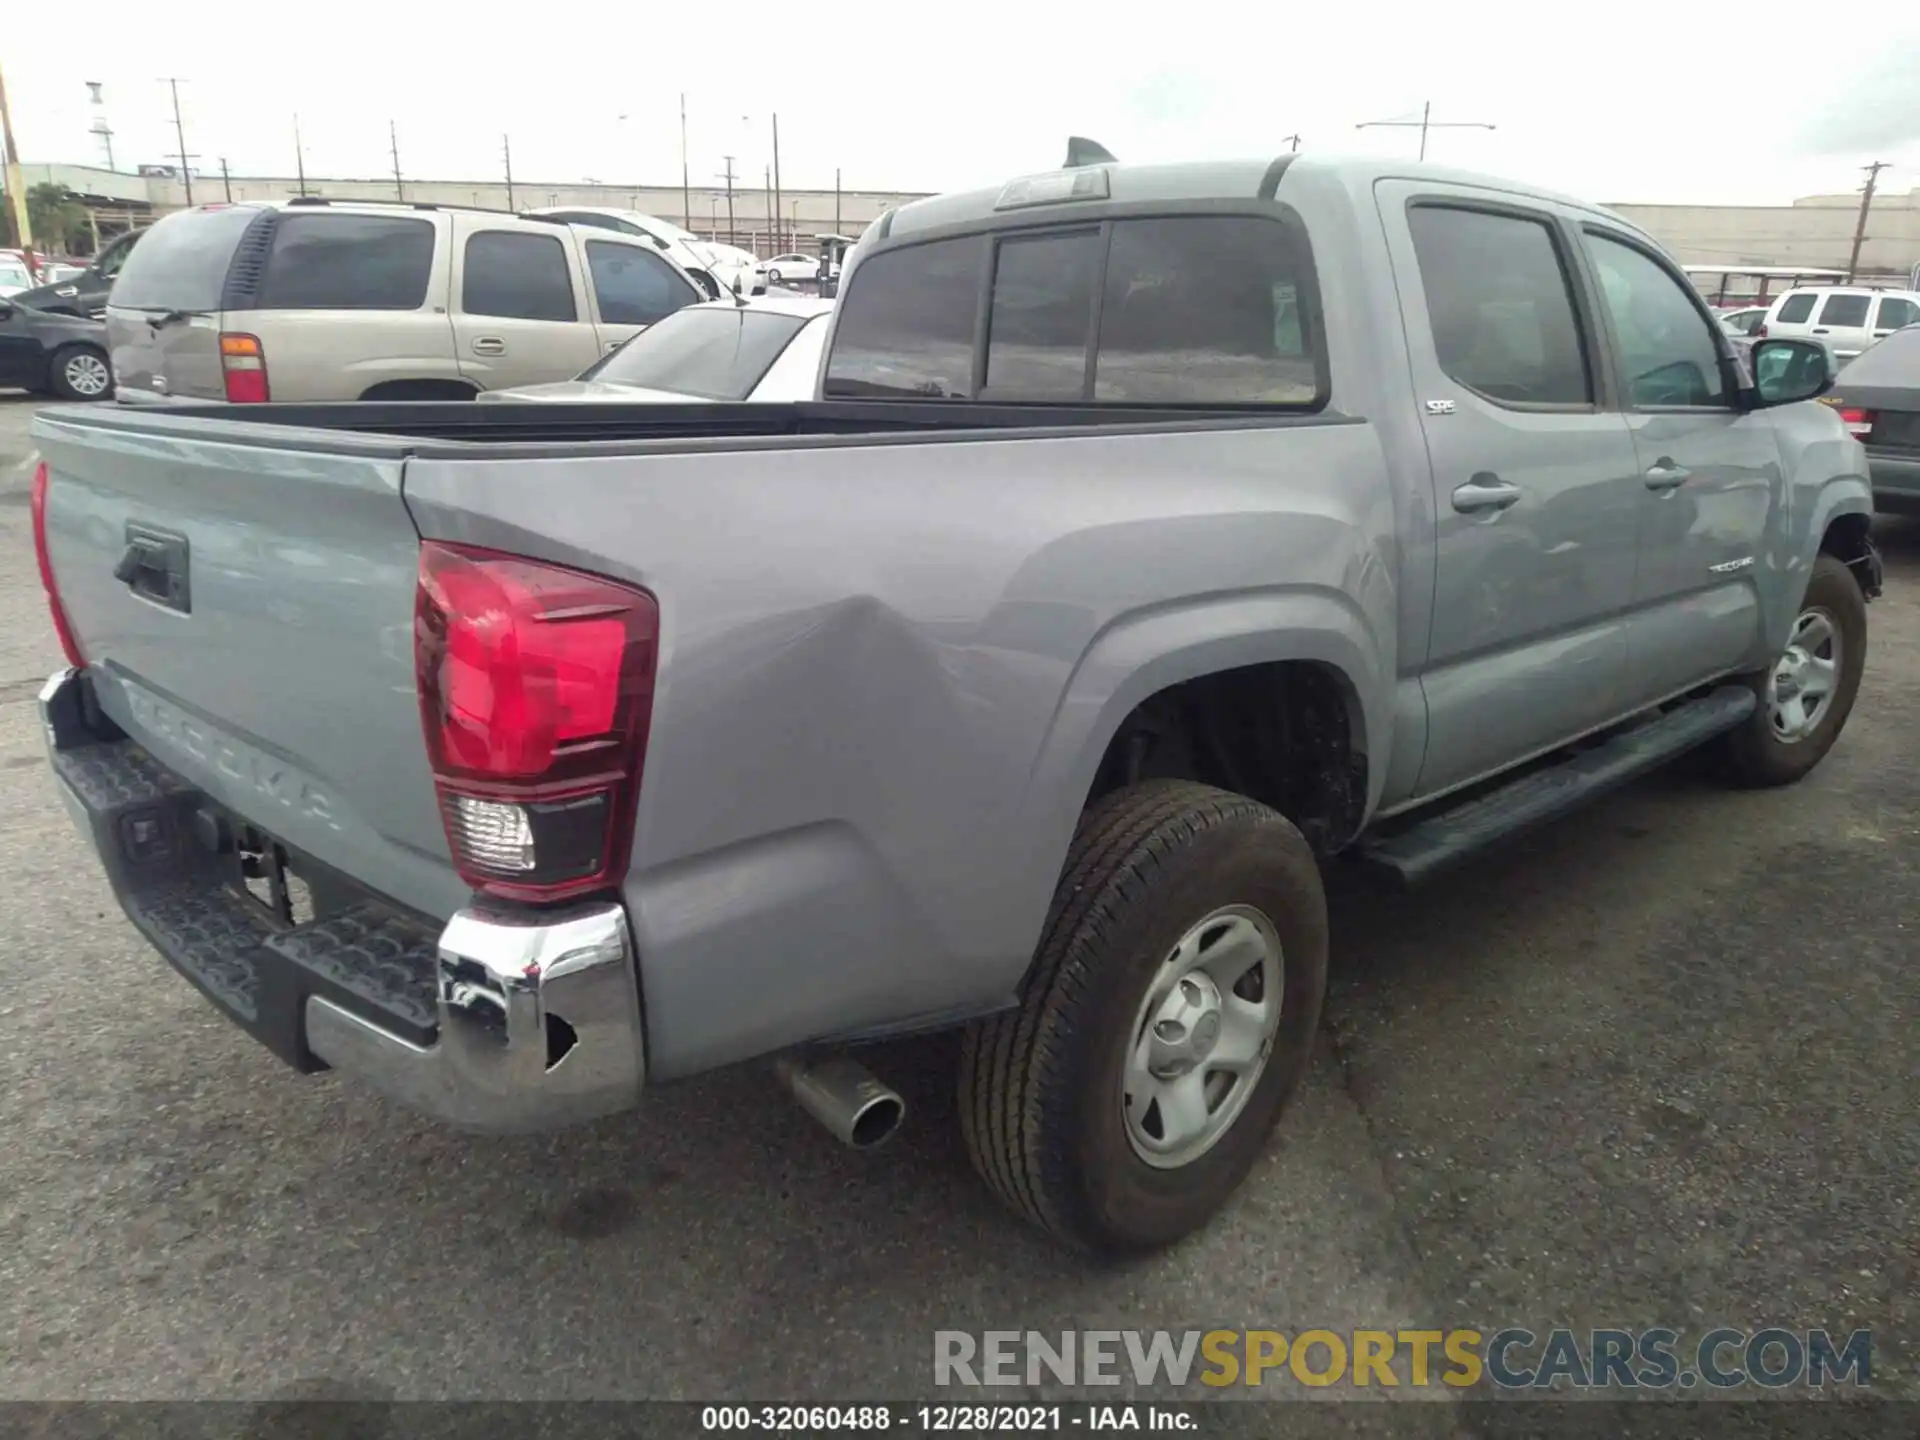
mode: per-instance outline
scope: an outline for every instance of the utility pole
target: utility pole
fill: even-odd
[[[776,230],[780,229],[780,220],[782,200],[779,172],[779,137],[777,112],[771,116],[772,130],[772,206]],[[782,245],[776,248],[787,248]]]
[[[308,194],[304,174],[304,154],[297,113],[293,117],[293,126],[296,155],[296,167],[299,195],[303,197]]]
[[[726,196],[729,221],[729,244],[737,244],[736,235],[734,199],[734,156],[727,155],[723,157],[727,165],[723,173],[726,183]]]
[[[404,200],[404,190],[397,147],[397,130],[396,123],[390,119],[390,145],[397,198]]]
[[[170,87],[178,148],[177,156],[181,163],[186,206],[191,207],[193,203],[191,160],[198,157],[186,152],[183,126],[177,88],[179,81],[177,77],[164,77]]]
[[[836,166],[835,177],[835,206],[834,233],[837,235],[841,233],[841,173],[840,168]]]
[[[1431,120],[1431,101],[1423,103],[1421,119],[1417,121],[1392,120],[1375,122],[1366,122],[1356,125],[1355,129],[1378,128],[1417,128],[1420,132],[1419,160],[1425,161],[1428,133],[1431,129],[1450,128],[1477,128],[1491,131],[1497,129],[1495,125],[1483,122],[1435,122]]]
[[[683,183],[683,226],[691,231],[690,194],[690,183],[688,161],[686,98],[683,91],[680,96],[680,107]]]
[[[1289,142],[1290,152],[1297,152],[1301,143],[1302,137],[1297,133],[1282,138]]]
[[[5,188],[13,210],[18,243],[29,256],[29,270],[33,268],[31,258],[33,239],[25,191],[24,179],[12,130],[3,77],[0,77],[0,143],[4,149],[4,166]]]
[[[1851,285],[1854,281],[1860,254],[1865,237],[1866,226],[1871,203],[1880,171],[1889,167],[1888,162],[1877,161],[1863,167],[1868,177],[1863,189],[1861,204],[1852,244],[1845,283]]]
[[[780,228],[778,215],[773,206],[772,168],[770,164],[763,168],[764,202],[767,210],[769,243],[771,247],[769,255],[781,253],[778,235]]]
[[[228,163],[225,157],[220,157],[220,163],[225,199],[229,205],[232,201],[231,183]]]
[[[510,212],[516,210],[511,165],[510,136],[503,133],[503,159],[506,184],[507,207]]]

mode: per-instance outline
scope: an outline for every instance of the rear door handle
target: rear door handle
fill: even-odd
[[[1818,335],[1823,335],[1831,333],[1830,327],[1814,327],[1811,333]]]
[[[504,355],[507,349],[505,341],[497,337],[480,337],[473,340],[471,347],[473,354],[484,356],[497,356]]]
[[[1477,514],[1504,511],[1520,499],[1523,493],[1518,486],[1502,481],[1491,472],[1480,472],[1452,492],[1452,506],[1458,512],[1464,514]]]
[[[1689,479],[1691,473],[1687,468],[1678,465],[1669,457],[1661,457],[1645,473],[1645,482],[1648,489],[1658,492],[1672,491]]]

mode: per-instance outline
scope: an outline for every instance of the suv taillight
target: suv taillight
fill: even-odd
[[[1864,409],[1843,407],[1839,411],[1841,421],[1850,434],[1863,440],[1869,437],[1873,429],[1875,418],[1874,412]]]
[[[85,668],[86,662],[76,635],[66,615],[58,593],[48,545],[46,509],[50,479],[49,466],[43,461],[37,465],[32,478],[30,502],[33,539],[40,576],[48,602],[54,627],[67,661],[76,668]]]
[[[659,631],[658,602],[644,591],[585,573],[505,554],[429,541],[422,546],[416,608],[415,660],[423,726],[454,866],[474,889],[500,898],[547,903],[616,885],[627,865],[651,709]]]
[[[226,400],[231,403],[267,403],[270,398],[269,380],[263,348],[259,339],[251,334],[224,332],[219,336],[219,343]]]

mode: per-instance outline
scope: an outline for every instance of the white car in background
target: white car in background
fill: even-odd
[[[1843,365],[1882,338],[1907,325],[1920,322],[1920,292],[1876,289],[1862,286],[1810,286],[1792,290],[1774,300],[1761,326],[1752,330],[1752,338],[1816,339],[1827,345],[1834,358]]]
[[[647,403],[800,401],[813,398],[833,301],[807,297],[778,297],[702,303],[679,310],[617,348],[572,381],[488,391],[479,397],[482,402]]]
[[[757,287],[790,285],[795,282],[820,278],[821,258],[790,252],[772,258],[754,267]],[[828,270],[829,276],[837,275],[838,267],[830,264]]]
[[[679,226],[642,212],[606,208],[556,206],[531,210],[529,214],[563,220],[571,224],[647,237],[683,268],[715,300],[729,293],[741,293],[750,285],[752,257],[740,251],[746,262],[719,253],[734,248],[715,246]]]
[[[37,283],[28,271],[24,263],[9,256],[0,255],[0,300],[33,288]]]

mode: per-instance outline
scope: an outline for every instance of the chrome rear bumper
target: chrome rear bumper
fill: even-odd
[[[457,912],[440,930],[368,894],[305,923],[287,924],[236,885],[237,855],[208,845],[210,800],[114,729],[92,704],[84,674],[67,669],[50,678],[39,697],[50,760],[63,803],[97,852],[123,910],[156,949],[233,1021],[301,1071],[337,1069],[418,1110],[467,1130],[530,1132],[584,1121],[637,1105],[644,1087],[646,1059],[636,960],[626,913],[614,902],[549,913],[475,907]]]

